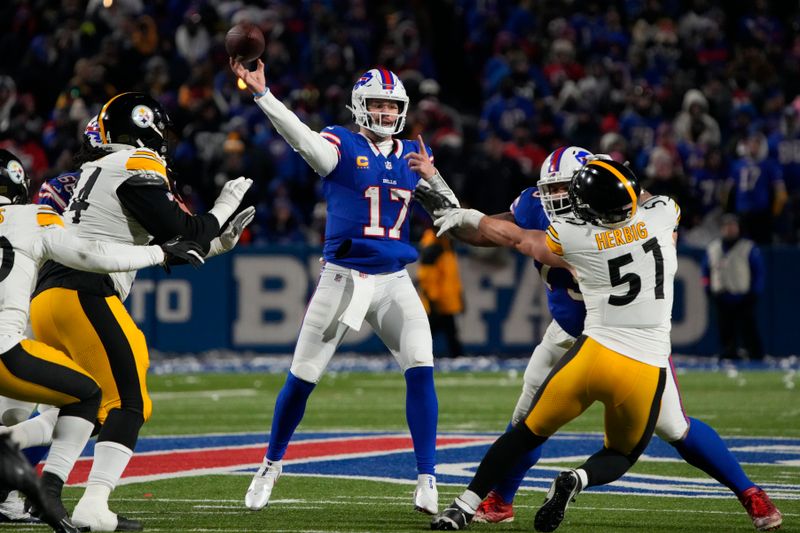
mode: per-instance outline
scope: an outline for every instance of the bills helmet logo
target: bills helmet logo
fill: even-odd
[[[371,71],[367,71],[359,78],[354,86],[354,89],[361,87],[367,84],[372,78],[372,73]]]
[[[576,159],[581,165],[585,165],[587,162],[588,157],[592,155],[590,152],[583,150],[575,153],[574,155]]]
[[[97,115],[88,122],[84,131],[84,135],[88,140],[91,146],[96,147],[103,145],[100,130],[98,122]]]

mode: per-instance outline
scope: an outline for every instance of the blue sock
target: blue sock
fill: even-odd
[[[435,454],[438,412],[438,402],[434,386],[433,367],[415,367],[408,369],[405,373],[406,387],[406,416],[413,443],[417,464],[418,474],[435,474],[436,459]]]
[[[494,490],[497,492],[506,503],[512,503],[517,492],[525,476],[530,468],[537,463],[542,454],[541,446],[538,446],[523,456],[508,475],[498,483]],[[509,423],[506,430],[508,432],[513,428],[513,424]]]
[[[755,485],[746,475],[738,462],[729,450],[715,430],[698,419],[690,418],[690,428],[684,439],[671,443],[687,463],[702,470],[730,489],[738,496],[747,489]]]
[[[22,450],[22,452],[30,463],[34,467],[38,465],[41,460],[49,453],[50,445],[46,446],[36,446],[32,447]]]
[[[299,379],[289,372],[286,380],[276,400],[271,428],[268,448],[266,456],[269,461],[277,461],[282,459],[293,434],[303,417],[308,398],[316,385]]]

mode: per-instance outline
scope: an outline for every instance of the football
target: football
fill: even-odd
[[[248,62],[253,61],[258,58],[263,54],[265,47],[265,43],[263,34],[259,27],[250,23],[239,23],[231,28],[227,33],[225,39],[225,47],[229,56],[240,62]]]

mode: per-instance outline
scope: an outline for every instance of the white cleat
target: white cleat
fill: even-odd
[[[432,515],[438,514],[438,491],[436,485],[436,480],[435,475],[425,474],[418,475],[417,485],[414,494],[414,510]]]
[[[263,508],[268,504],[273,488],[282,472],[282,461],[277,461],[273,462],[265,459],[261,466],[255,475],[245,495],[245,506],[252,510],[259,510]]]
[[[72,514],[72,523],[82,531],[101,532],[128,531],[142,531],[143,527],[141,523],[136,520],[128,519],[113,512],[109,509],[107,500],[97,498],[81,498],[75,508]]]
[[[0,522],[13,522],[36,523],[41,521],[33,517],[24,508],[24,499],[16,490],[9,493],[5,501],[0,502]]]

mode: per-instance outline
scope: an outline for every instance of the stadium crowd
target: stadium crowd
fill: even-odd
[[[552,149],[563,144],[579,145],[630,163],[652,193],[672,195],[681,205],[688,242],[704,246],[716,236],[719,217],[724,211],[739,215],[744,233],[759,243],[799,243],[800,222],[800,8],[793,2],[701,0],[619,0],[611,4],[597,1],[513,0],[396,1],[338,0],[154,0],[12,0],[0,6],[0,145],[19,155],[37,183],[70,169],[85,125],[109,97],[126,90],[149,92],[165,106],[173,121],[171,167],[189,204],[204,213],[225,181],[243,174],[256,181],[246,201],[258,209],[247,240],[254,243],[321,243],[325,213],[318,190],[319,178],[264,120],[249,93],[238,88],[223,46],[225,33],[236,21],[256,22],[263,30],[268,44],[264,56],[270,89],[314,129],[352,122],[347,108],[352,84],[364,70],[379,64],[402,77],[412,101],[404,138],[422,133],[436,155],[436,164],[458,195],[472,206],[488,213],[503,212],[520,190],[535,183],[541,162]]]

